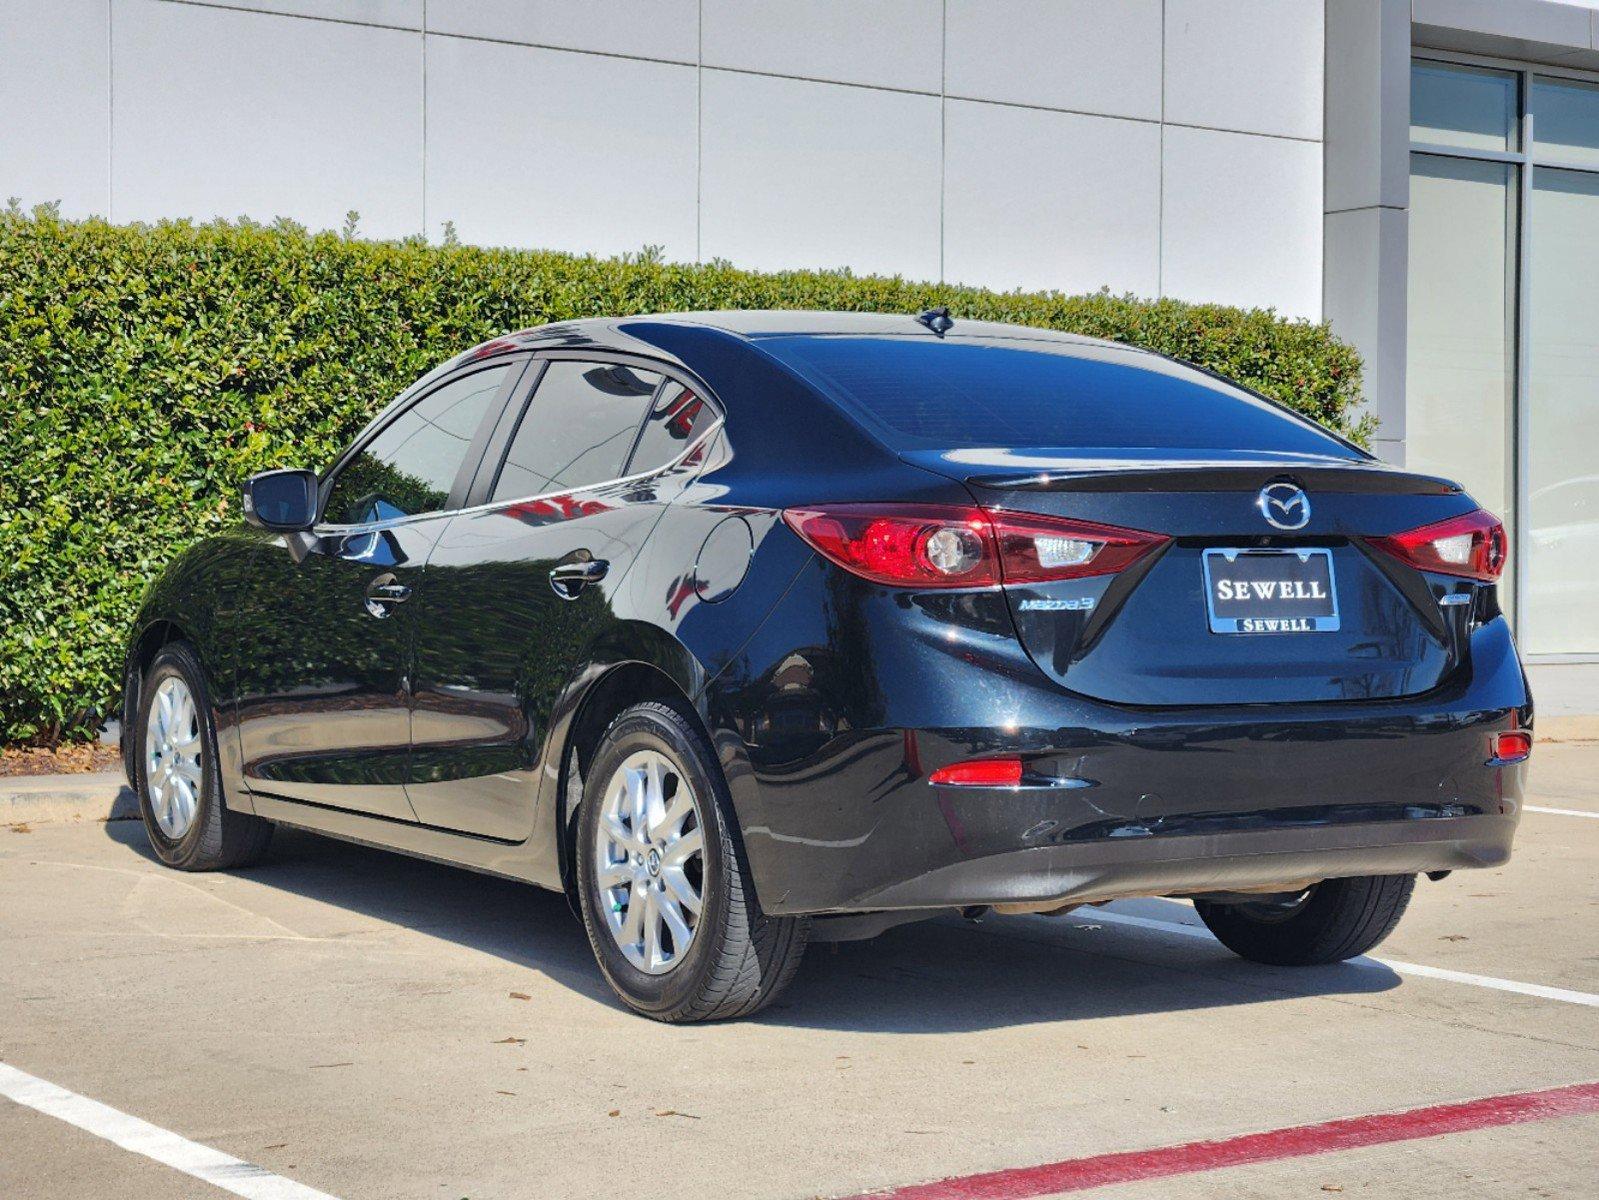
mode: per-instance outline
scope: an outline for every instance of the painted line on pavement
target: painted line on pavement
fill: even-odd
[[[1599,811],[1588,811],[1529,805],[1523,805],[1524,811],[1537,813],[1599,819]]]
[[[1256,1163],[1295,1158],[1599,1111],[1599,1081],[1543,1090],[1495,1096],[1402,1111],[1345,1118],[1210,1141],[1200,1141],[1159,1148],[1097,1155],[1030,1167],[1010,1169],[861,1194],[850,1200],[1014,1200],[1086,1190],[1115,1184],[1179,1176]]]
[[[336,1200],[328,1194],[274,1174],[261,1167],[233,1157],[9,1066],[0,1062],[0,1095],[148,1158],[248,1200]]]
[[[1381,965],[1399,974],[1450,982],[1591,1007],[1599,1007],[1599,994],[1512,980],[1384,958],[1364,956],[1348,961],[1353,965]],[[1090,921],[1134,926],[1211,941],[1216,939],[1203,925],[1190,925],[1107,911],[1094,913]]]

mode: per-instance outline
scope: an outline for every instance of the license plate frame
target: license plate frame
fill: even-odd
[[[1203,570],[1207,615],[1210,631],[1219,634],[1267,636],[1300,633],[1336,632],[1340,627],[1335,569],[1330,548],[1210,548],[1203,552]],[[1297,574],[1298,578],[1269,580],[1275,584],[1280,582],[1317,584],[1317,569],[1309,565],[1317,561],[1325,567],[1326,597],[1253,597],[1257,609],[1272,602],[1279,607],[1301,605],[1304,600],[1326,600],[1317,606],[1328,611],[1263,611],[1239,613],[1233,606],[1249,602],[1224,597],[1230,611],[1218,614],[1217,580],[1214,563],[1235,564],[1241,557],[1253,560],[1297,560],[1298,567],[1284,574]]]

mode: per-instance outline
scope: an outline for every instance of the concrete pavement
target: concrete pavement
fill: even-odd
[[[629,1016],[607,993],[564,899],[496,879],[291,833],[260,868],[228,875],[177,875],[152,861],[138,822],[0,828],[0,1063],[336,1197],[820,1197],[1599,1079],[1599,1007],[1399,973],[1376,961],[1296,972],[1235,960],[1212,941],[1078,912],[1064,918],[945,920],[895,930],[872,942],[814,948],[790,994],[766,1016],[740,1024],[672,1029]],[[1376,957],[1599,995],[1599,818],[1528,812],[1510,866],[1420,885],[1411,912]],[[1141,1197],[1322,1195],[1591,1197],[1599,1188],[1599,1114],[1577,1116],[1115,1186],[1097,1194]],[[21,1198],[117,1194],[129,1199],[226,1194],[52,1117],[0,1098],[0,1197]],[[1534,805],[1599,814],[1599,745],[1540,745],[1533,771]],[[1110,913],[1191,925],[1191,906],[1152,900],[1111,906]]]

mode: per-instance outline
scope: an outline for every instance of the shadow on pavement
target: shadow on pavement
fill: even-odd
[[[1372,961],[1290,971],[1237,960],[1215,942],[1096,922],[1094,908],[1084,908],[1067,917],[991,917],[977,925],[950,916],[896,928],[868,942],[813,945],[790,991],[755,1021],[768,1025],[869,1032],[942,1033],[1250,1004],[1292,996],[1370,994],[1398,986],[1395,973]],[[581,924],[562,896],[533,886],[280,827],[267,861],[242,873],[255,882],[462,945],[530,969],[606,1006],[622,1008],[600,976]],[[1119,903],[1118,910],[1170,922],[1194,920],[1191,906],[1170,901]],[[108,838],[155,862],[141,823],[124,821],[104,825]]]
[[[122,783],[112,802],[106,821],[140,821],[140,808],[137,794],[126,783]]]

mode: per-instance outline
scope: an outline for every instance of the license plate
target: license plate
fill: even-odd
[[[1328,549],[1271,550],[1211,549],[1203,552],[1209,625],[1212,632],[1234,634],[1270,634],[1335,631],[1340,628],[1331,553]]]

